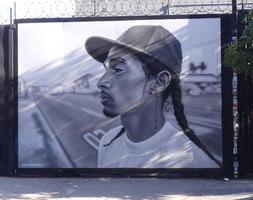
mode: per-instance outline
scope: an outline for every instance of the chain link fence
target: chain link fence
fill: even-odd
[[[11,20],[10,19],[10,13],[11,13],[10,9],[12,5],[11,5],[6,1],[4,1],[0,3],[0,24],[9,24]]]
[[[0,7],[0,24],[7,24],[11,23],[13,19],[28,18],[48,18],[71,17],[105,16],[127,16],[150,15],[178,15],[201,14],[219,14],[232,13],[232,0],[15,0],[2,0]],[[253,9],[253,0],[238,0],[237,5],[238,9]]]

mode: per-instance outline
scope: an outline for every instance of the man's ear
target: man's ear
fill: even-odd
[[[171,75],[169,71],[165,70],[164,70],[160,72],[159,72],[156,77],[156,82],[154,86],[153,87],[155,91],[155,93],[159,93],[163,91],[169,86],[171,79]]]

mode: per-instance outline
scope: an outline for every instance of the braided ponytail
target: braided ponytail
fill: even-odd
[[[221,167],[221,163],[212,155],[206,147],[199,139],[196,135],[193,130],[189,128],[187,120],[184,113],[184,107],[182,103],[182,95],[181,88],[179,82],[180,82],[178,77],[177,79],[174,79],[175,83],[173,86],[171,94],[172,101],[174,110],[174,114],[180,127],[181,127],[185,135],[193,142],[204,152],[206,153],[208,157],[217,163],[217,165]]]
[[[184,114],[184,107],[181,101],[182,99],[182,95],[181,88],[179,84],[179,78],[175,78],[177,79],[174,79],[174,88],[172,88],[171,97],[174,110],[174,114],[176,118],[179,125],[184,131],[189,128],[187,120]]]
[[[125,133],[125,128],[122,128],[118,134],[117,132],[117,135],[107,144],[102,145],[105,147],[109,146],[112,142],[118,138],[123,134]]]

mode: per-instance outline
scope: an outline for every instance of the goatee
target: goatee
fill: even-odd
[[[104,109],[103,108],[103,112],[105,116],[110,118],[114,118],[118,116],[118,114],[113,113],[109,112]]]

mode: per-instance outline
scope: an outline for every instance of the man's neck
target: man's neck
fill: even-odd
[[[134,142],[140,142],[145,140],[151,137],[157,133],[163,126],[165,122],[165,121],[162,109],[162,104],[161,100],[155,99],[153,101],[149,101],[148,103],[141,105],[126,113],[121,115],[121,122],[123,126],[126,130],[127,135],[130,140]]]

